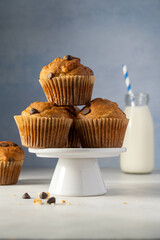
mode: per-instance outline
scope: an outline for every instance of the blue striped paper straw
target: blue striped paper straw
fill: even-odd
[[[125,80],[125,82],[127,89],[129,96],[130,94],[131,106],[135,106],[134,97],[134,95],[131,87],[130,80],[128,74],[127,66],[124,64],[123,63],[122,68],[123,73]]]

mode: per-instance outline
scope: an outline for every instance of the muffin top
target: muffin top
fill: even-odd
[[[73,106],[65,107],[60,107],[56,105],[52,102],[40,102],[36,101],[36,102],[30,104],[22,113],[23,116],[40,117],[58,118],[73,118],[76,113],[76,111]]]
[[[40,73],[40,80],[41,78],[46,79],[51,79],[55,77],[76,75],[87,76],[93,76],[94,74],[92,70],[88,67],[85,66],[80,63],[81,60],[79,58],[71,56],[72,55],[67,55],[62,58],[59,58],[61,57],[55,59],[50,63],[42,68],[42,69]]]
[[[108,118],[114,118],[125,119],[126,117],[125,113],[118,107],[118,104],[109,100],[100,98],[97,98],[93,100],[81,110],[77,116],[78,119],[91,119]]]
[[[0,161],[7,161],[11,163],[11,162],[20,161],[24,160],[25,155],[24,154],[24,150],[17,144],[11,141],[1,141],[0,144]]]

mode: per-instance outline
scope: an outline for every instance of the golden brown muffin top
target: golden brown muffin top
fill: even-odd
[[[0,144],[0,161],[7,161],[11,163],[11,162],[18,161],[23,161],[25,156],[24,151],[20,146],[15,143],[11,141],[1,141]]]
[[[126,117],[125,113],[118,107],[118,104],[109,100],[100,98],[97,98],[93,100],[81,110],[77,116],[78,119],[91,119],[108,118],[116,118],[125,119]]]
[[[36,101],[36,102],[30,104],[22,113],[23,116],[40,117],[58,118],[73,118],[74,116],[74,111],[75,113],[74,107],[70,106],[71,107],[60,107],[56,105],[52,102],[40,102]]]
[[[46,79],[51,79],[55,77],[76,75],[87,76],[93,76],[94,74],[92,70],[88,67],[85,66],[80,63],[81,60],[79,58],[71,56],[72,55],[67,55],[62,58],[59,58],[61,57],[55,59],[50,63],[42,68],[42,69],[40,73],[40,80],[41,78]]]

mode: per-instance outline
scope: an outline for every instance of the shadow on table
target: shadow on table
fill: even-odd
[[[42,185],[45,184],[43,185],[49,184],[51,180],[49,179],[21,179],[23,180],[18,180],[17,185],[40,185],[38,184]]]

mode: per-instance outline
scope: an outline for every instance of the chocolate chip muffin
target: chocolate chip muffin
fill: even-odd
[[[17,182],[20,172],[24,159],[25,156],[24,153],[23,149],[15,143],[10,141],[3,141],[1,142],[0,143],[0,185],[3,185],[14,184]]]
[[[82,147],[93,148],[115,148],[122,147],[123,142],[127,126],[129,120],[126,117],[125,113],[118,107],[117,103],[105,99],[99,98],[95,98],[97,99],[92,100],[89,104],[82,109],[77,116],[77,120],[75,122],[76,128],[80,137]]]
[[[18,116],[14,116],[16,122],[18,127],[21,139],[22,145],[26,147],[41,148],[59,148],[64,147],[67,141],[70,128],[73,122],[73,116],[69,110],[57,106],[51,102],[38,102],[38,101],[33,103],[28,107]]]
[[[48,101],[56,103],[58,105],[84,105],[88,103],[91,99],[93,87],[95,79],[93,72],[90,68],[85,66],[80,63],[80,59],[76,57],[70,56],[72,55],[67,55],[62,58],[58,58],[54,59],[51,63],[43,67],[40,73],[40,77],[39,81],[43,89]]]

